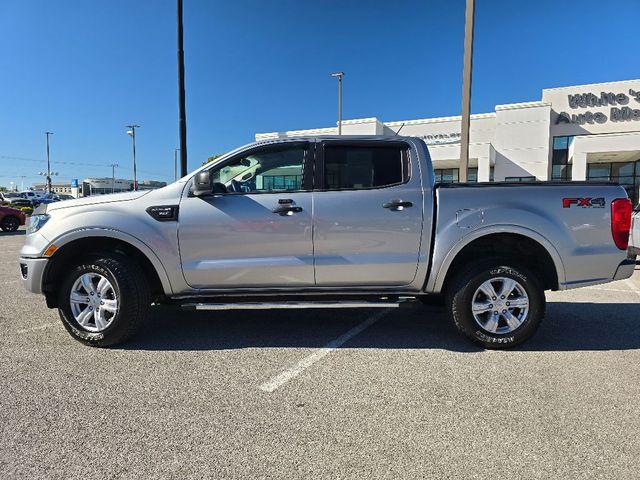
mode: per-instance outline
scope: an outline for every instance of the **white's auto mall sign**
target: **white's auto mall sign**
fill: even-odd
[[[640,92],[629,88],[628,93],[602,92],[598,95],[591,93],[568,94],[568,107],[576,110],[609,107],[609,112],[588,110],[577,113],[568,113],[564,111],[559,113],[555,122],[557,124],[567,123],[580,125],[597,123],[602,124],[608,121],[615,122],[640,121],[640,108],[633,107],[640,107]]]

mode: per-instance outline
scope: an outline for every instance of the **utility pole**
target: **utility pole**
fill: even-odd
[[[132,124],[134,125],[126,125],[130,130],[126,133],[132,137],[133,153],[133,189],[135,192],[138,188],[137,178],[136,161],[136,140],[135,133],[136,135],[135,129],[141,127],[138,125]]]
[[[21,180],[21,191],[24,191],[24,179],[27,177],[23,175],[20,176]]]
[[[174,151],[174,181],[177,181],[177,152],[181,150],[179,148],[175,148]]]
[[[461,137],[460,150],[460,158],[459,181],[462,183],[467,182],[468,176],[469,154],[470,107],[471,101],[472,73],[474,21],[475,0],[466,0],[465,30],[463,72],[462,93]]]
[[[115,168],[120,166],[117,164],[112,164],[108,165],[112,168],[112,193],[116,192],[115,191]]]
[[[342,80],[344,76],[344,72],[335,72],[330,74],[332,75],[330,76],[338,78],[338,135],[342,135]]]
[[[47,184],[47,190],[50,194],[52,189],[51,184],[51,176],[50,155],[49,140],[49,136],[53,134],[53,132],[46,131],[45,133],[46,137],[46,144],[47,166],[47,174],[46,178]]]
[[[179,126],[181,177],[187,175],[187,156],[186,133],[186,118],[185,95],[184,53],[183,44],[183,4],[182,0],[177,0],[177,43],[178,65],[179,99]]]

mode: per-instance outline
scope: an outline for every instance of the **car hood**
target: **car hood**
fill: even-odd
[[[67,200],[46,204],[42,204],[42,206],[46,206],[47,211],[59,210],[59,209],[90,205],[108,203],[128,201],[136,200],[149,193],[150,191],[145,191],[128,192],[113,194],[97,195],[71,200]]]

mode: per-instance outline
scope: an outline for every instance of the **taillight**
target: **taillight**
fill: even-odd
[[[622,250],[626,250],[628,247],[629,238],[631,226],[632,212],[633,209],[631,201],[627,198],[620,198],[613,200],[611,206],[611,227],[613,239],[617,247]]]

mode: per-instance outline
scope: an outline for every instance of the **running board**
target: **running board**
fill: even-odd
[[[401,306],[401,303],[407,303],[406,299],[405,301],[399,301],[371,302],[363,301],[359,302],[355,301],[346,301],[330,302],[326,301],[304,302],[266,302],[252,303],[248,302],[228,303],[190,303],[181,305],[184,309],[195,310],[254,310],[277,309],[327,309],[350,308],[397,308]]]

